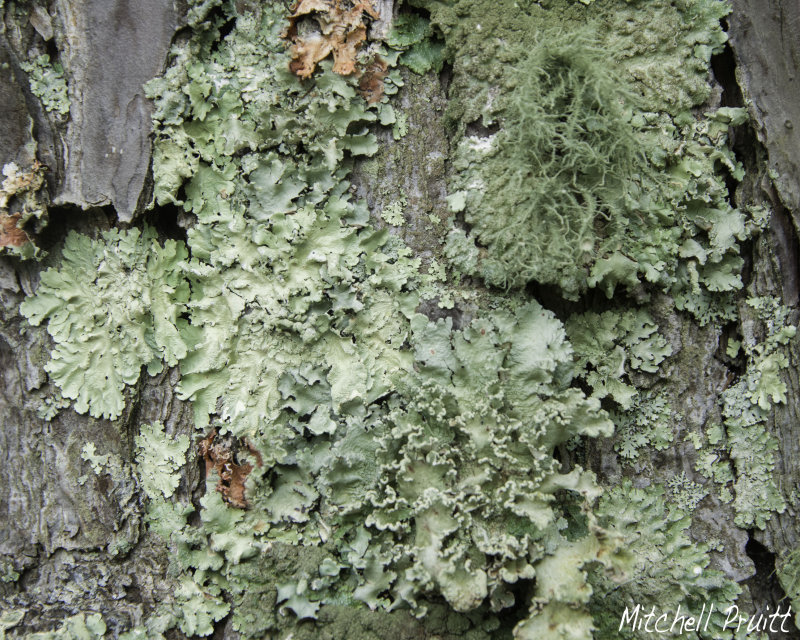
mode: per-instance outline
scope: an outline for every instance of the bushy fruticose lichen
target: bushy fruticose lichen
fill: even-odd
[[[680,306],[705,321],[731,316],[727,293],[741,288],[739,242],[756,233],[762,220],[755,214],[734,210],[728,199],[726,175],[741,179],[742,169],[727,146],[727,128],[746,119],[745,110],[722,108],[702,114],[689,111],[707,99],[708,57],[726,41],[718,21],[729,9],[723,0],[671,3],[663,1],[607,2],[590,7],[554,2],[523,4],[502,3],[418,3],[430,10],[433,22],[443,31],[456,72],[448,109],[453,122],[453,152],[450,191],[459,198],[468,237],[458,225],[451,231],[449,252],[460,257],[466,240],[482,249],[477,260],[455,259],[454,266],[500,287],[520,287],[530,282],[557,285],[565,297],[573,298],[591,288],[600,288],[610,297],[618,286],[635,292],[648,283],[675,295]],[[652,62],[664,53],[669,75]]]

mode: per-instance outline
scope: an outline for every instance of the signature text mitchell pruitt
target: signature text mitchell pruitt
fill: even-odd
[[[680,604],[674,613],[657,612],[654,605],[648,613],[643,613],[641,605],[637,604],[631,611],[627,606],[622,615],[618,631],[626,627],[633,631],[643,631],[647,633],[681,635],[686,632],[706,631],[711,617],[714,611],[714,603],[707,607],[705,603],[700,614],[696,617],[688,613],[682,614]],[[789,631],[791,626],[788,621],[791,614],[791,607],[787,607],[785,614],[781,612],[781,607],[771,614],[766,615],[761,613],[751,616],[740,614],[739,609],[735,604],[722,611],[725,616],[723,630],[728,629],[739,631],[745,629],[747,634],[768,631],[772,633]]]

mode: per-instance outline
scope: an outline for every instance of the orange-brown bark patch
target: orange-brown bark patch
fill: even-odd
[[[229,444],[221,441],[215,441],[217,434],[215,429],[199,443],[199,453],[205,462],[206,478],[215,470],[219,478],[216,488],[222,495],[224,501],[234,507],[244,509],[249,506],[245,493],[245,484],[248,476],[254,467],[250,463],[238,464],[234,452]],[[257,457],[257,465],[261,466],[261,455],[248,444],[247,448]]]
[[[20,214],[12,214],[10,215],[0,212],[0,247],[19,247],[31,241],[26,232],[18,227],[18,223],[20,219]]]

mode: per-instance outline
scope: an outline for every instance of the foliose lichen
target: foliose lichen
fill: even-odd
[[[55,342],[55,347],[45,368],[65,398],[74,399],[77,412],[114,418],[120,415],[124,407],[124,388],[138,381],[143,364],[151,375],[161,371],[164,365],[173,366],[187,354],[186,332],[189,327],[181,315],[189,294],[189,288],[178,265],[187,258],[186,247],[173,240],[167,240],[162,247],[157,241],[155,229],[147,227],[142,231],[132,229],[128,231],[111,230],[103,233],[101,239],[94,240],[73,232],[65,239],[60,266],[43,272],[36,295],[25,300],[19,310],[34,327],[46,320],[48,332]]]
[[[618,486],[608,489],[600,500],[597,511],[601,521],[608,517],[627,537],[630,552],[636,561],[627,581],[612,584],[600,573],[592,574],[592,582],[599,595],[593,602],[592,609],[599,627],[595,637],[599,640],[615,638],[647,638],[652,634],[620,624],[620,616],[627,606],[629,613],[639,604],[642,617],[650,612],[653,605],[658,613],[667,612],[677,615],[679,605],[685,615],[697,615],[702,611],[713,611],[698,633],[699,637],[713,639],[734,638],[733,629],[725,629],[725,609],[735,601],[742,588],[719,571],[710,567],[709,546],[691,540],[688,530],[691,523],[690,510],[667,501],[663,487],[635,488],[628,478]]]
[[[662,488],[634,489],[627,480],[604,496],[593,474],[560,461],[558,449],[579,437],[610,436],[616,421],[622,457],[667,446],[671,438],[664,396],[636,389],[632,378],[654,373],[672,350],[646,311],[628,308],[574,315],[563,324],[525,293],[484,294],[463,327],[416,313],[421,299],[453,307],[447,275],[481,275],[488,284],[519,286],[531,280],[557,285],[568,298],[597,286],[610,296],[619,288],[661,287],[703,322],[731,318],[740,281],[740,244],[764,224],[762,212],[736,212],[727,200],[726,172],[739,179],[742,171],[727,145],[728,126],[744,121],[742,110],[690,111],[708,97],[708,59],[725,41],[718,22],[727,6],[718,0],[602,2],[420,2],[432,15],[399,18],[385,45],[366,40],[367,4],[354,19],[359,52],[346,58],[365,73],[360,79],[316,51],[291,73],[284,6],[209,0],[191,3],[189,38],[175,45],[166,74],[147,85],[155,104],[154,204],[182,206],[188,221],[187,241],[159,243],[152,228],[108,232],[96,241],[73,233],[64,244],[61,267],[44,272],[39,290],[21,309],[34,325],[46,321],[56,346],[46,370],[77,410],[114,418],[123,413],[126,385],[136,384],[143,368],[179,367],[179,396],[191,402],[207,472],[205,493],[195,505],[178,500],[179,469],[195,452],[188,437],[171,438],[161,423],[143,425],[135,441],[136,472],[147,499],[147,526],[169,546],[176,591],[123,639],[161,638],[171,629],[207,637],[224,617],[243,638],[314,637],[314,620],[333,625],[369,613],[375,621],[408,612],[445,622],[468,638],[613,638],[612,619],[635,595],[661,607],[733,602],[739,588],[709,567],[707,548],[688,539],[689,509],[702,497],[684,476],[673,479],[668,506]],[[438,68],[439,32],[455,69],[449,110],[454,150],[448,205],[467,224],[454,226],[442,255],[422,263],[398,237],[373,227],[366,203],[354,201],[348,179],[353,160],[376,153],[378,125],[402,128],[403,117],[388,101],[403,83],[399,63],[419,72]],[[790,335],[778,326],[762,346],[744,339],[749,371],[725,402],[725,430],[716,441],[736,464],[740,523],[762,525],[771,504],[755,515],[745,496],[753,483],[766,483],[769,444],[740,420],[755,414],[760,427],[771,404],[782,399],[779,347]],[[88,447],[84,458],[104,474],[111,460]],[[518,244],[502,238],[501,223],[514,216]],[[748,477],[744,453],[756,452],[761,465]],[[323,2],[308,2],[295,13],[326,13]],[[502,618],[513,606],[522,617],[504,630]],[[611,51],[616,66],[600,61],[601,51]],[[234,491],[228,462],[240,468]],[[225,458],[208,450],[228,446]],[[502,191],[503,178],[519,188]],[[512,138],[523,131],[524,149]]]
[[[68,94],[68,88],[62,65],[58,62],[52,63],[48,54],[43,54],[28,63],[24,61],[19,64],[27,74],[32,93],[38,97],[47,111],[56,113],[64,116],[68,114],[70,109],[70,100]]]
[[[702,475],[713,480],[718,485],[719,495],[723,502],[731,502],[736,512],[735,522],[738,526],[763,528],[773,512],[783,513],[785,506],[784,496],[775,479],[775,452],[778,448],[777,439],[766,429],[773,405],[786,402],[786,385],[780,373],[790,365],[783,349],[796,333],[796,328],[788,322],[790,311],[774,297],[751,297],[743,305],[742,316],[747,319],[743,324],[745,339],[738,345],[743,349],[746,366],[744,373],[722,392],[720,399],[723,423],[710,423],[702,434],[692,434],[688,437],[698,451],[695,466]],[[755,326],[762,327],[763,335],[757,336]]]
[[[136,447],[135,457],[138,469],[138,475],[142,482],[142,487],[146,495],[153,500],[160,497],[169,498],[178,487],[180,480],[179,470],[186,462],[185,456],[190,444],[188,436],[181,435],[174,439],[167,437],[164,431],[164,425],[159,422],[141,425],[139,434],[134,439]]]
[[[51,631],[33,633],[26,635],[26,639],[31,640],[100,640],[105,637],[107,629],[106,625],[101,615],[96,613],[88,614],[80,613],[66,619],[62,625],[58,629]]]
[[[609,311],[601,313],[591,312],[571,315],[566,324],[566,331],[574,350],[578,373],[593,390],[592,396],[601,399],[609,396],[624,409],[630,408],[637,391],[629,382],[629,374],[633,371],[651,373],[658,371],[658,366],[673,352],[665,338],[658,333],[658,327],[645,309],[631,309],[620,312]]]

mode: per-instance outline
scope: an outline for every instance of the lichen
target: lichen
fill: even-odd
[[[32,633],[25,636],[27,640],[100,640],[105,637],[107,629],[106,625],[101,615],[97,613],[88,614],[80,613],[66,619],[58,629],[51,631]]]
[[[635,395],[627,409],[613,412],[611,416],[616,428],[615,437],[615,448],[623,460],[635,462],[643,451],[662,451],[668,448],[673,441],[674,434],[673,430],[675,414],[665,393],[641,392]]]
[[[372,4],[372,0],[360,0],[350,3],[339,0],[299,0],[294,5],[293,12],[289,17],[289,24],[286,35],[292,40],[290,70],[302,78],[308,78],[314,71],[317,64],[332,53],[334,61],[333,72],[348,76],[356,70],[356,58],[359,48],[367,38],[367,17],[378,19],[379,15]],[[312,19],[316,24],[316,28],[312,28],[307,22]]]
[[[658,327],[645,309],[631,309],[620,312],[608,311],[601,314],[593,312],[572,315],[566,323],[566,331],[575,351],[575,359],[578,373],[593,390],[592,396],[601,399],[609,396],[624,409],[630,408],[637,391],[629,382],[629,376],[632,371],[655,373],[660,365],[673,351],[664,337],[658,334]]]
[[[158,421],[151,424],[143,424],[140,428],[140,433],[134,439],[136,447],[135,457],[137,466],[137,472],[142,484],[142,488],[147,496],[152,499],[162,498],[169,498],[178,487],[180,480],[179,470],[185,463],[185,455],[189,447],[189,438],[185,435],[179,436],[175,439],[168,438],[165,433],[163,424]]]
[[[45,110],[64,116],[70,113],[70,99],[68,95],[68,88],[62,65],[57,62],[52,64],[48,54],[43,54],[29,62],[21,62],[20,66],[28,75],[31,92],[40,99]]]
[[[394,21],[386,41],[388,45],[403,52],[398,61],[418,74],[424,74],[430,71],[440,72],[444,62],[444,44],[434,31],[429,20],[418,14],[400,14]]]
[[[26,612],[22,609],[14,609],[10,610],[4,610],[0,615],[0,640],[5,640],[6,638],[5,632],[9,629],[19,624],[23,619]]]
[[[703,322],[731,318],[740,281],[740,245],[764,225],[763,211],[735,211],[728,201],[726,171],[739,180],[742,170],[728,147],[728,126],[744,121],[741,109],[688,113],[708,96],[708,58],[725,40],[718,23],[724,2],[610,1],[597,3],[484,1],[424,2],[431,19],[403,13],[385,44],[366,41],[367,3],[353,3],[354,45],[334,57],[299,49],[287,50],[282,33],[306,37],[301,16],[328,21],[343,3],[301,1],[292,20],[283,5],[211,0],[191,4],[191,34],[175,44],[167,71],[146,88],[154,103],[154,204],[183,208],[187,241],[158,243],[153,228],[108,231],[96,240],[72,233],[64,242],[60,267],[44,272],[39,290],[21,308],[33,325],[46,321],[56,345],[46,371],[77,410],[114,418],[123,414],[126,387],[167,365],[180,371],[179,397],[191,403],[199,442],[170,437],[161,422],[143,425],[135,439],[135,470],[147,499],[147,527],[168,546],[175,591],[123,638],[160,638],[175,628],[187,635],[210,636],[224,617],[243,638],[317,637],[324,626],[343,637],[367,618],[378,637],[387,637],[393,621],[427,616],[425,625],[468,638],[612,638],[612,612],[639,595],[660,607],[732,602],[739,588],[709,567],[708,549],[688,539],[689,513],[706,491],[680,475],[672,480],[668,505],[663,488],[633,489],[628,481],[604,493],[593,474],[565,459],[564,450],[579,438],[609,437],[618,423],[617,451],[626,459],[670,444],[669,403],[660,392],[637,389],[640,380],[656,374],[672,350],[648,312],[612,303],[608,312],[573,314],[562,323],[521,288],[530,281],[554,284],[569,298],[596,286],[608,295],[660,288]],[[400,206],[370,209],[353,198],[348,178],[354,159],[369,158],[378,148],[377,127],[394,127],[399,139],[409,122],[391,99],[403,82],[398,64],[420,72],[438,68],[438,34],[455,67],[448,111],[454,145],[447,201],[454,223],[440,254],[419,256],[382,226],[403,220]],[[746,497],[754,482],[767,483],[770,441],[759,440],[767,411],[786,391],[780,380],[785,316],[764,300],[752,302],[776,327],[764,344],[743,339],[748,372],[724,400],[725,433],[713,442],[736,464],[737,523],[761,525],[773,503],[754,515]],[[206,463],[205,491],[195,503],[179,498],[180,469],[194,457]],[[435,321],[417,312],[436,300],[443,310],[469,299],[469,313]],[[98,473],[109,473],[121,463],[88,444],[83,457]],[[463,290],[457,279],[473,275],[520,291]],[[655,16],[665,19],[643,34],[629,28]],[[646,64],[653,41],[666,71]],[[737,421],[756,414],[759,430]]]
[[[697,615],[714,607],[707,626],[699,630],[699,637],[717,640],[734,637],[731,629],[724,630],[725,617],[723,613],[735,600],[742,589],[721,572],[711,567],[708,545],[691,541],[688,531],[691,521],[689,505],[671,505],[666,501],[663,487],[653,486],[642,489],[635,488],[629,479],[624,479],[621,484],[606,491],[597,509],[601,522],[607,517],[627,538],[630,552],[635,559],[635,566],[628,579],[620,584],[610,583],[599,571],[591,576],[598,596],[592,603],[592,609],[599,627],[595,636],[596,640],[623,638],[649,638],[652,634],[638,628],[635,633],[628,625],[619,624],[626,606],[630,613],[639,604],[642,616],[650,612],[652,605],[659,614],[667,612],[674,616],[680,606],[684,615]]]
[[[740,109],[722,108],[700,115],[690,112],[708,98],[708,63],[711,53],[720,51],[725,39],[718,20],[729,10],[722,0],[706,0],[690,3],[610,1],[590,10],[573,3],[543,2],[526,8],[514,3],[417,2],[431,12],[431,23],[442,31],[455,72],[448,111],[454,131],[450,194],[460,194],[466,230],[450,238],[464,245],[464,235],[482,251],[471,273],[499,287],[520,287],[532,282],[556,285],[568,299],[598,287],[610,297],[618,287],[640,294],[643,287],[657,287],[675,296],[677,304],[705,322],[731,319],[730,293],[741,288],[739,243],[759,232],[761,219],[755,212],[735,210],[729,202],[726,175],[741,179],[743,172],[728,146],[727,127],[741,124],[747,113]],[[463,270],[468,264],[456,258],[455,266]],[[498,45],[487,47],[487,37]]]
[[[780,373],[790,365],[783,348],[795,336],[796,328],[788,323],[789,311],[776,297],[752,297],[742,305],[744,339],[741,344],[746,364],[743,374],[722,392],[720,399],[723,423],[709,423],[703,433],[693,433],[687,436],[697,451],[695,467],[701,475],[716,482],[720,499],[724,502],[731,502],[736,512],[735,522],[738,526],[763,528],[773,512],[783,513],[785,500],[774,474],[778,441],[767,429],[773,405],[786,402],[786,385]],[[755,334],[756,327],[761,327],[762,335]]]
[[[738,526],[763,528],[773,512],[784,512],[785,502],[774,476],[775,458],[774,453],[778,447],[777,439],[765,429],[772,404],[786,402],[786,386],[778,374],[788,366],[788,360],[781,350],[796,333],[796,328],[788,323],[789,310],[774,298],[748,298],[747,303],[764,326],[766,334],[762,341],[745,331],[744,351],[747,357],[747,369],[739,381],[727,388],[722,395],[722,410],[726,435],[725,447],[731,460],[735,479],[732,490],[734,495],[733,505],[737,513],[735,521]]]
[[[796,626],[800,627],[800,552],[796,547],[783,554],[776,561],[776,574],[778,578],[786,596],[790,599],[791,605],[795,612],[795,622]]]
[[[25,300],[19,310],[34,327],[47,320],[47,329],[56,345],[45,368],[65,398],[73,400],[77,412],[114,418],[120,415],[124,407],[124,388],[138,381],[143,364],[151,375],[160,372],[165,364],[173,366],[188,353],[185,335],[188,328],[185,320],[180,317],[189,294],[189,288],[178,265],[187,258],[186,247],[173,240],[166,240],[163,247],[157,242],[155,229],[147,227],[142,231],[132,229],[128,231],[111,230],[104,233],[99,241],[72,232],[65,239],[60,266],[43,272],[36,295]]]

